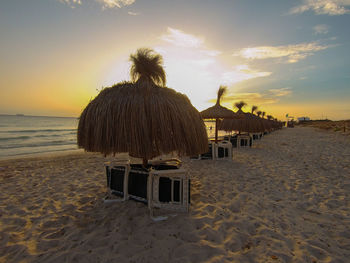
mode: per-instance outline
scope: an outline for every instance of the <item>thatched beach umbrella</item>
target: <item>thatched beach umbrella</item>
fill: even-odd
[[[219,119],[227,118],[229,119],[236,118],[236,116],[234,112],[220,105],[220,103],[222,96],[226,93],[227,87],[223,86],[220,86],[217,95],[217,100],[215,105],[205,110],[204,110],[200,113],[203,119],[215,119],[215,142],[219,141],[218,140],[218,129]]]
[[[267,118],[270,124],[270,128],[274,130],[275,130],[279,128],[279,124],[276,118],[275,119],[272,115],[268,115]]]
[[[258,107],[253,105],[251,111],[251,113],[247,113],[248,116],[255,121],[255,133],[257,133],[264,132],[265,128],[264,124],[262,120],[259,116],[255,115],[254,112],[257,111]],[[258,112],[257,113],[258,115]]]
[[[263,112],[261,111],[257,111],[257,116],[261,122],[263,126],[264,127],[262,132],[263,132],[269,129],[269,126],[265,119],[262,119],[264,118],[259,116],[262,115],[263,115]],[[265,112],[264,114],[265,115]]]
[[[208,139],[204,123],[199,113],[192,105],[190,101],[186,96],[171,89],[165,87],[166,79],[162,64],[162,57],[149,49],[139,49],[136,54],[129,57],[132,62],[131,73],[132,82],[122,82],[101,91],[98,96],[89,103],[80,116],[78,128],[78,146],[90,152],[100,152],[106,155],[122,152],[128,152],[130,156],[143,159],[143,165],[147,165],[148,160],[161,155],[176,152],[181,156],[200,154],[208,150]]]
[[[257,115],[260,119],[260,115],[262,114],[262,111],[257,111]]]
[[[242,109],[246,104],[246,103],[242,101],[238,103],[235,103],[235,106],[239,109],[236,113],[237,115],[242,116],[240,119],[224,119],[221,123],[219,127],[220,130],[231,131],[239,131],[239,133],[244,132],[252,133],[259,132],[263,131],[263,126],[258,117],[251,113],[246,113],[242,111]],[[258,107],[254,106],[253,105],[252,112],[254,112],[257,108]]]

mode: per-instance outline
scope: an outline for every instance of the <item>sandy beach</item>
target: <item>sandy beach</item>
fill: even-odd
[[[81,153],[0,161],[0,262],[292,262],[350,262],[350,142],[348,136],[308,127],[298,127],[277,131],[264,137],[250,149],[234,149],[234,161],[191,161],[185,158],[183,166],[192,177],[191,206],[189,214],[180,214],[165,221],[152,222],[146,205],[131,200],[121,203],[104,204],[102,200],[106,193],[106,180],[104,170],[104,163],[113,159],[104,157],[99,154]]]

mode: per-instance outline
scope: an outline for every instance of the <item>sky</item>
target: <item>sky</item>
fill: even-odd
[[[234,103],[243,100],[248,104],[243,110],[249,111],[252,105],[283,121],[286,115],[297,117],[307,116],[313,119],[350,119],[350,0],[156,0],[2,0],[0,6],[0,114],[18,114],[57,116],[79,116],[90,100],[94,98],[103,87],[107,87],[124,80],[130,80],[129,72],[130,68],[129,56],[139,48],[146,47],[151,48],[162,55],[167,79],[167,86],[188,96],[194,106],[200,111],[215,103],[217,90],[221,84],[227,86],[228,90],[222,102],[224,106],[235,110]]]

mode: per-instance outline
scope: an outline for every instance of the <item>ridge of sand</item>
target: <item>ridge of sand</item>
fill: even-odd
[[[184,161],[184,167],[191,174],[192,180],[191,208],[189,214],[181,214],[166,221],[152,222],[146,205],[132,201],[105,205],[101,200],[106,192],[106,182],[103,163],[110,160],[98,154],[86,154],[82,153],[53,157],[0,161],[0,262],[348,262],[350,255],[350,142],[347,137],[310,128],[284,129],[265,136],[250,149],[234,150],[234,161]]]

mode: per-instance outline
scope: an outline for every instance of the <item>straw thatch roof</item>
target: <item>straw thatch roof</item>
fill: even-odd
[[[235,113],[242,118],[238,119],[225,119],[220,123],[219,128],[220,130],[231,131],[235,131],[253,133],[263,132],[264,130],[263,122],[258,117],[251,113],[246,113],[242,111],[242,107],[246,105],[247,104],[242,101],[240,102],[235,104],[235,105],[238,109],[239,110]],[[256,110],[257,106],[254,106],[254,110],[251,111],[253,112]]]
[[[257,106],[253,105],[251,109],[251,114],[255,114],[253,113],[259,108]]]
[[[220,102],[222,97],[225,93],[227,89],[225,86],[220,86],[219,90],[218,91],[216,104],[214,106],[207,108],[209,109],[204,110],[200,113],[203,119],[209,119],[228,118],[234,118],[236,117],[235,113],[231,110],[227,109],[227,108],[220,105]]]
[[[100,152],[106,155],[122,152],[128,152],[130,156],[146,160],[161,155],[176,151],[180,156],[187,155],[196,155],[207,151],[208,141],[205,126],[198,111],[192,105],[186,96],[173,90],[159,85],[165,84],[165,73],[159,69],[152,71],[161,61],[161,57],[153,54],[151,50],[138,50],[137,54],[130,57],[134,64],[131,71],[132,79],[137,82],[123,82],[102,90],[98,96],[87,105],[80,117],[78,128],[78,146],[92,152]]]

